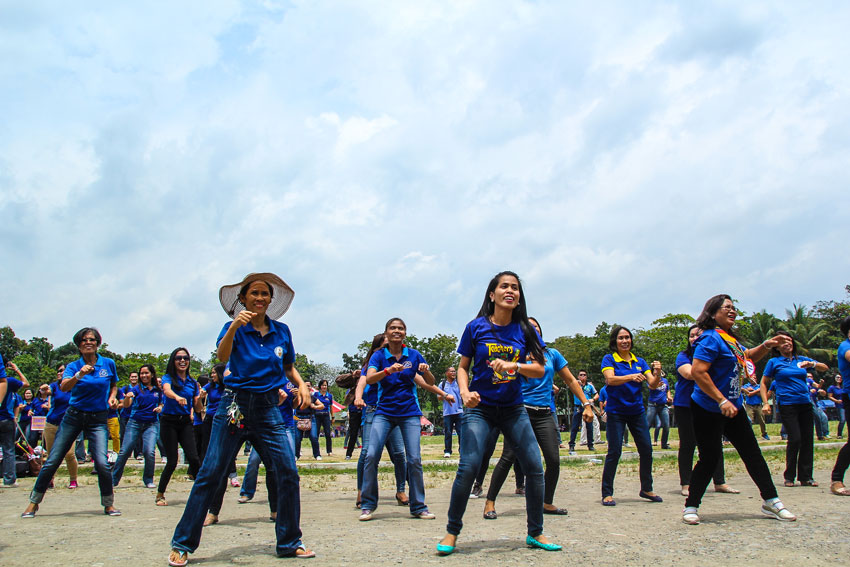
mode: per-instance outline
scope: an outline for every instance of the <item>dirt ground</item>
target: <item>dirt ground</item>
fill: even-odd
[[[850,548],[850,499],[829,494],[829,469],[819,466],[816,475],[820,488],[779,488],[780,497],[800,520],[786,524],[763,516],[756,488],[739,466],[730,466],[729,483],[742,490],[740,495],[708,493],[700,510],[703,524],[689,527],[680,522],[683,499],[678,493],[678,477],[669,470],[655,475],[655,489],[666,501],[655,505],[639,499],[636,464],[623,462],[616,483],[617,507],[600,506],[601,465],[588,463],[584,469],[563,467],[555,504],[569,508],[568,517],[545,516],[545,534],[566,548],[561,552],[530,550],[524,544],[525,525],[524,498],[514,495],[510,478],[497,504],[500,519],[486,522],[482,517],[483,500],[470,500],[456,554],[438,558],[434,548],[444,532],[453,472],[426,472],[426,500],[437,521],[414,520],[394,502],[390,474],[381,473],[381,503],[372,522],[357,522],[353,474],[302,475],[302,527],[305,543],[319,554],[310,565],[380,565],[463,564],[493,562],[503,565],[599,564],[604,565],[716,565],[747,564],[794,565],[845,565]],[[20,488],[0,490],[0,566],[48,564],[97,567],[115,564],[136,566],[165,565],[170,539],[192,484],[176,478],[169,487],[169,507],[154,507],[153,491],[143,488],[138,477],[131,477],[116,490],[116,505],[125,513],[116,519],[102,515],[95,476],[82,475],[82,487],[68,491],[63,468],[35,519],[20,519],[34,479],[20,479]],[[254,502],[237,505],[238,489],[229,488],[219,524],[205,529],[200,548],[191,557],[190,565],[273,565],[296,560],[275,558],[273,526],[269,521],[265,487],[261,483]],[[781,475],[774,474],[775,482],[781,483]]]

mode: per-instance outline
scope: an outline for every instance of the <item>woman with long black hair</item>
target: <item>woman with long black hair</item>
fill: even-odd
[[[751,425],[742,407],[741,382],[755,375],[754,363],[767,354],[771,348],[783,345],[788,339],[780,334],[755,347],[747,348],[741,344],[733,328],[737,317],[737,311],[729,295],[721,294],[708,299],[695,324],[703,331],[695,345],[691,375],[695,383],[692,398],[693,423],[700,458],[694,468],[683,514],[683,523],[699,524],[698,508],[719,460],[724,436],[729,440],[738,452],[750,476],[758,487],[763,501],[761,512],[782,521],[793,521],[797,519],[780,501],[768,467],[762,455]]]
[[[172,475],[178,464],[178,444],[183,450],[189,464],[188,475],[194,478],[200,467],[193,427],[192,410],[203,413],[203,407],[200,401],[200,388],[196,380],[191,377],[189,370],[191,358],[187,348],[179,347],[172,351],[168,361],[165,374],[162,379],[162,386],[164,403],[160,416],[160,436],[166,451],[166,463],[159,480],[155,502],[157,506],[168,506],[164,495]]]
[[[694,346],[702,331],[695,323],[689,327],[687,332],[688,342],[688,347],[678,354],[675,362],[677,373],[676,387],[674,395],[674,411],[678,429],[680,444],[678,452],[678,467],[682,496],[688,496],[690,481],[693,469],[693,459],[696,447],[696,443],[691,406],[691,397],[694,387],[694,383],[691,373],[693,360]],[[740,492],[726,484],[724,459],[721,452],[717,466],[713,474],[715,492],[736,494]]]
[[[527,545],[550,551],[558,551],[562,547],[553,543],[543,534],[543,510],[544,490],[543,469],[539,450],[531,423],[523,402],[520,380],[522,376],[537,378],[543,377],[545,356],[541,339],[529,322],[525,298],[519,277],[514,272],[503,271],[492,278],[487,287],[482,305],[476,318],[466,325],[457,350],[461,357],[457,370],[458,387],[466,410],[462,419],[463,434],[460,441],[460,460],[451,494],[446,534],[437,546],[438,554],[447,555],[456,551],[456,541],[463,525],[462,521],[487,440],[494,429],[502,430],[506,444],[511,444],[526,476]],[[527,362],[529,354],[533,361]]]
[[[329,390],[328,381],[322,378],[318,383],[318,391],[313,393],[313,399],[322,403],[322,409],[314,410],[313,421],[313,426],[315,431],[312,435],[318,439],[321,431],[323,431],[326,444],[326,453],[329,457],[332,453],[332,440],[331,435],[333,407],[333,395]]]
[[[80,358],[66,366],[59,388],[71,394],[69,402],[46,462],[40,472],[30,495],[30,503],[22,514],[22,518],[33,518],[36,513],[53,476],[80,433],[84,432],[89,440],[89,447],[95,464],[104,514],[111,516],[120,516],[121,512],[114,507],[114,496],[110,465],[107,460],[107,444],[108,438],[107,419],[109,407],[117,404],[117,371],[114,361],[97,353],[98,348],[102,343],[101,333],[93,327],[85,327],[74,334],[73,341],[80,354]]]

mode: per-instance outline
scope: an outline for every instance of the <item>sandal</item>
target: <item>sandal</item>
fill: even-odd
[[[409,499],[405,499],[407,500],[401,498],[397,492],[395,499],[396,498],[399,507],[400,506],[409,506],[410,502]]]
[[[304,545],[300,545],[296,550],[291,556],[296,558],[307,559],[316,557],[316,553],[312,550],[308,550]]]
[[[491,510],[483,513],[483,518],[486,520],[496,520],[498,517],[497,513],[495,510]]]
[[[168,560],[169,565],[173,567],[185,567],[188,563],[188,552],[182,551],[176,549],[172,549],[169,555]]]
[[[801,481],[801,486],[808,487],[818,487],[819,485],[818,481],[812,480],[808,480],[810,481]]]
[[[830,490],[833,494],[841,496],[850,496],[850,490],[847,489],[841,481],[833,481],[831,484]]]
[[[218,522],[218,516],[210,513],[208,513],[204,520],[203,525],[203,527],[205,527],[219,523]]]
[[[794,481],[785,480],[784,482],[784,486],[787,487],[795,487],[796,485]]]
[[[158,494],[156,495],[155,504],[157,506],[168,506],[168,504],[163,494]]]

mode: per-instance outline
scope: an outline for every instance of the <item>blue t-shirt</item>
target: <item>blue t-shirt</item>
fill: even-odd
[[[162,378],[163,391],[166,384],[171,385],[172,391],[178,396],[185,398],[187,403],[182,406],[175,400],[169,397],[163,393],[163,408],[160,414],[167,415],[189,415],[193,407],[194,398],[198,396],[200,392],[199,384],[188,374],[186,380],[181,382],[180,378],[172,378],[169,374],[165,374]]]
[[[599,391],[599,395],[598,399],[600,406],[602,406],[607,403],[608,399],[607,388],[607,386],[602,386]]]
[[[322,403],[324,407],[322,410],[315,410],[315,414],[328,413],[331,411],[333,401],[333,397],[329,390],[324,396],[318,391],[312,394],[312,398],[314,401],[318,401]]]
[[[16,402],[18,406],[23,406],[19,415],[19,424],[27,424],[31,422],[32,416],[30,416],[28,412],[32,410],[32,402],[27,403],[20,395],[16,394],[17,398],[18,398]]]
[[[392,356],[387,348],[380,349],[373,354],[367,367],[379,372],[397,362],[403,364],[403,369],[384,378],[377,382],[378,398],[376,413],[394,417],[422,416],[416,391],[416,385],[414,381],[420,364],[426,362],[421,354],[413,348],[404,347],[398,359]]]
[[[745,404],[750,405],[762,405],[762,402],[760,394],[760,386],[748,381],[746,384],[742,385],[742,392],[745,397]]]
[[[377,385],[366,384],[364,388],[363,395],[363,399],[366,406],[373,408],[377,406],[378,398],[378,390]],[[361,370],[361,376],[365,376],[368,365]]]
[[[515,322],[502,326],[492,324],[487,317],[481,316],[468,323],[461,337],[457,352],[461,355],[472,359],[472,376],[469,386],[469,392],[475,391],[479,393],[481,404],[487,406],[514,406],[523,404],[522,391],[518,373],[512,369],[503,375],[495,372],[488,364],[497,358],[508,362],[525,363],[527,351],[525,336],[519,324]]]
[[[122,401],[127,393],[133,390],[135,387],[129,384],[122,387],[118,388],[118,393],[117,400]],[[122,408],[119,412],[120,417],[125,420],[129,418],[132,415],[133,407],[132,405],[126,408]],[[141,385],[139,382],[137,385]]]
[[[832,394],[834,398],[840,401],[834,403],[835,407],[839,408],[843,408],[843,404],[842,397],[844,393],[844,389],[833,385],[827,388],[827,392]]]
[[[702,333],[695,344],[694,358],[711,364],[708,372],[714,384],[725,398],[740,410],[742,406],[741,387],[737,360],[730,347],[726,342],[713,328]],[[695,384],[692,398],[701,408],[714,413],[721,413],[718,403],[700,389],[698,384]]]
[[[163,397],[162,391],[158,388],[150,389],[140,384],[128,390],[135,396],[129,409],[131,413],[130,416],[132,420],[142,423],[152,423],[158,419],[158,415],[153,410],[162,403]]]
[[[278,407],[285,426],[289,428],[293,428],[296,426],[293,415],[293,408],[292,404],[294,397],[298,393],[298,389],[295,385],[288,381],[284,384],[283,388],[287,395],[287,398]]]
[[[49,410],[45,408],[49,399],[42,399],[36,396],[30,404],[30,408],[33,412],[33,416],[46,416]]]
[[[691,404],[691,398],[694,386],[694,381],[684,378],[681,374],[678,369],[684,365],[688,365],[692,364],[692,359],[685,350],[678,353],[675,363],[677,371],[676,389],[674,393],[674,406],[690,408]]]
[[[838,368],[843,380],[850,378],[850,363],[846,359],[847,352],[850,351],[850,339],[846,339],[838,346],[837,356]]]
[[[523,403],[530,406],[547,407],[551,408],[554,399],[553,386],[554,373],[559,371],[568,366],[568,364],[564,357],[555,349],[549,348],[544,351],[545,355],[544,376],[540,378],[530,378],[523,376],[521,380]]]
[[[591,401],[593,396],[597,394],[597,391],[595,387],[592,383],[588,381],[582,388],[584,394],[588,401]],[[574,407],[579,408],[581,407],[581,402],[578,397],[573,394],[573,403]]]
[[[90,412],[97,412],[109,410],[108,400],[111,389],[118,379],[116,366],[112,359],[97,354],[97,360],[91,373],[81,377],[72,388],[69,406],[81,411]],[[87,363],[81,358],[66,366],[63,376],[63,379],[72,377]]]
[[[669,388],[669,384],[666,378],[661,377],[658,388],[649,390],[648,403],[666,405],[667,401],[667,395]]]
[[[443,415],[455,415],[463,413],[462,401],[460,397],[459,385],[458,385],[457,380],[450,381],[446,380],[441,383],[440,388],[447,394],[453,395],[455,399],[454,403],[449,403],[445,398],[443,401]]]
[[[14,420],[14,412],[17,405],[17,398],[16,393],[23,385],[22,381],[12,377],[6,377],[7,389],[6,395],[1,402],[0,400],[0,421]]]
[[[225,377],[224,382],[227,387],[261,393],[280,389],[288,381],[283,366],[293,364],[295,360],[295,353],[289,328],[286,324],[265,317],[270,329],[264,337],[249,323],[235,330],[229,363],[232,375]],[[223,327],[216,343],[218,345],[233,322],[229,321]]]
[[[51,399],[51,406],[46,421],[51,424],[56,426],[60,425],[69,404],[71,397],[71,392],[62,391],[60,387],[60,380],[50,383]]]
[[[642,394],[642,382],[629,382],[615,386],[608,384],[607,389],[608,402],[606,412],[625,415],[636,415],[645,411]],[[604,355],[601,364],[601,370],[612,369],[615,376],[622,376],[639,373],[650,376],[651,372],[645,360],[630,353],[630,360],[623,360],[617,352]]]
[[[799,356],[795,358],[778,357],[770,358],[762,374],[774,381],[776,398],[780,404],[809,404],[811,400],[807,378],[807,370],[799,367],[800,363],[813,360],[807,357]]]
[[[206,403],[206,418],[212,418],[216,415],[224,389],[213,382],[208,382],[203,388],[207,394]]]

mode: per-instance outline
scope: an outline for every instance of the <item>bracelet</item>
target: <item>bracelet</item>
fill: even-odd
[[[725,404],[729,402],[729,400],[725,398],[720,402],[718,402],[718,407],[722,407]]]

